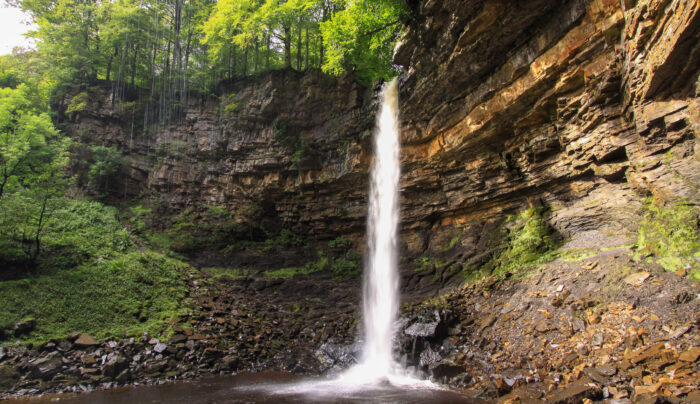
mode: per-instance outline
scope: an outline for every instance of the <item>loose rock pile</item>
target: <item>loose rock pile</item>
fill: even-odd
[[[329,275],[321,275],[308,279],[292,279],[284,282],[266,281],[253,277],[245,279],[214,278],[199,272],[190,274],[190,298],[196,311],[172,320],[172,335],[109,340],[102,342],[87,334],[74,334],[63,340],[54,340],[38,346],[9,345],[0,349],[0,399],[12,396],[53,392],[82,392],[131,384],[152,384],[181,379],[190,379],[203,376],[269,369],[283,370],[300,374],[318,374],[323,367],[313,354],[323,342],[333,340],[346,342],[352,340],[353,314],[356,308],[352,304],[339,308],[326,306],[318,297],[323,294],[306,294],[311,283],[323,288],[332,295],[358,289],[358,286],[346,287]],[[280,287],[295,288],[298,293],[288,293],[282,298],[275,296]]]

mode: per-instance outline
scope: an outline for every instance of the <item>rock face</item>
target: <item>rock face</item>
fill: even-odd
[[[490,222],[527,203],[543,203],[552,208],[551,223],[564,236],[605,228],[619,235],[634,230],[641,198],[649,193],[663,200],[686,199],[697,203],[700,198],[698,168],[698,62],[700,26],[700,7],[696,1],[634,1],[594,0],[590,1],[530,1],[517,4],[501,1],[426,1],[415,5],[413,21],[395,60],[407,68],[401,84],[404,153],[404,211],[406,239],[419,239],[416,250],[446,242],[438,234],[463,234],[461,243],[471,250],[465,256],[477,256]]]
[[[95,102],[79,114],[71,117],[70,133],[87,142],[116,147],[127,156],[128,164],[109,189],[114,197],[131,197],[144,193],[156,195],[166,214],[173,214],[189,206],[218,205],[234,210],[253,205],[260,214],[255,220],[267,219],[268,227],[277,226],[331,240],[341,233],[360,233],[365,213],[368,148],[376,107],[375,93],[359,86],[349,76],[333,79],[316,70],[304,74],[288,70],[272,72],[255,78],[221,84],[216,97],[191,98],[181,112],[179,121],[143,129],[134,129],[133,121],[139,119],[138,105],[130,110],[110,103],[107,89],[89,88]],[[61,102],[68,106],[69,96]]]
[[[493,231],[507,215],[537,204],[547,206],[549,224],[563,237],[597,231],[621,236],[622,241],[636,230],[643,199],[649,194],[666,201],[683,200],[700,203],[700,185],[698,71],[700,64],[700,7],[695,0],[535,0],[524,2],[470,0],[410,2],[412,20],[394,60],[405,68],[401,77],[402,161],[402,246],[404,291],[436,291],[460,282],[459,270],[484,263],[493,242]],[[144,192],[157,197],[171,214],[187,206],[220,205],[233,210],[253,204],[259,207],[257,220],[315,239],[328,240],[341,236],[357,241],[363,238],[366,211],[367,175],[371,154],[370,135],[377,104],[378,87],[364,90],[349,77],[333,79],[316,72],[281,71],[219,86],[218,97],[191,99],[181,112],[182,120],[143,131],[138,129],[138,108],[112,107],[106,91],[94,90],[94,105],[71,118],[70,130],[75,136],[106,145],[116,145],[130,160],[112,194],[131,196]],[[441,256],[444,264],[424,274],[412,270],[414,257]]]

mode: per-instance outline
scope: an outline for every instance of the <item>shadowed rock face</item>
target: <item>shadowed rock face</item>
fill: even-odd
[[[459,280],[458,269],[483,262],[493,242],[493,231],[507,215],[533,205],[547,205],[549,223],[565,237],[595,230],[625,236],[635,231],[642,199],[649,194],[665,200],[685,199],[700,203],[700,159],[696,145],[700,132],[700,103],[698,99],[698,69],[700,61],[700,7],[695,0],[430,1],[410,2],[412,17],[395,61],[404,67],[401,83],[403,161],[402,204],[404,289],[418,292],[437,291]],[[217,204],[233,208],[249,203],[258,204],[268,221],[311,238],[330,239],[340,236],[361,242],[366,212],[367,178],[371,154],[369,137],[375,113],[377,88],[365,90],[347,77],[332,80],[315,71],[304,75],[286,70],[220,86],[221,99],[205,98],[189,101],[179,122],[132,134],[130,114],[112,109],[105,93],[96,94],[94,108],[75,117],[70,130],[76,135],[91,133],[94,142],[119,146],[130,158],[130,164],[114,194],[135,195],[142,192],[161,195],[162,201],[176,210],[190,205]],[[437,266],[433,274],[418,274],[410,268],[415,257],[440,256],[452,266]],[[307,148],[301,156],[274,136],[282,128],[307,140]],[[167,149],[158,159],[152,154]]]

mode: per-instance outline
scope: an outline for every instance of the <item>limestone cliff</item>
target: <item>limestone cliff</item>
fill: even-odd
[[[431,290],[461,282],[460,272],[484,264],[495,247],[493,233],[508,215],[532,206],[546,206],[547,220],[555,231],[568,240],[594,233],[591,244],[626,244],[636,229],[643,199],[650,194],[662,200],[700,202],[700,156],[697,144],[700,133],[700,5],[693,0],[534,0],[513,2],[504,0],[410,1],[411,20],[394,60],[404,68],[401,78],[401,96],[403,157],[402,220],[404,287],[410,291]],[[182,120],[141,131],[134,130],[135,112],[112,107],[106,91],[95,90],[93,106],[73,117],[70,131],[93,142],[118,146],[129,158],[129,165],[115,193],[133,196],[142,193],[158,196],[162,202],[176,210],[189,206],[222,205],[232,209],[252,202],[262,207],[258,219],[313,239],[329,240],[339,236],[358,241],[363,238],[366,209],[367,176],[371,153],[369,138],[376,106],[377,88],[364,89],[349,77],[329,78],[316,71],[305,75],[284,71],[220,85],[217,97],[192,98],[181,112]],[[441,263],[430,273],[415,272],[415,257],[438,257]]]

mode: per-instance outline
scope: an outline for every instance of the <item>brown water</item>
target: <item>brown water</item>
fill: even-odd
[[[78,395],[56,395],[44,397],[9,401],[13,403],[37,404],[41,403],[92,404],[127,404],[150,403],[186,404],[271,403],[394,403],[398,404],[421,403],[478,403],[482,402],[452,391],[435,389],[401,389],[388,385],[342,386],[332,382],[303,379],[286,373],[265,372],[265,373],[209,378],[192,381],[170,383],[156,386],[127,387]]]

